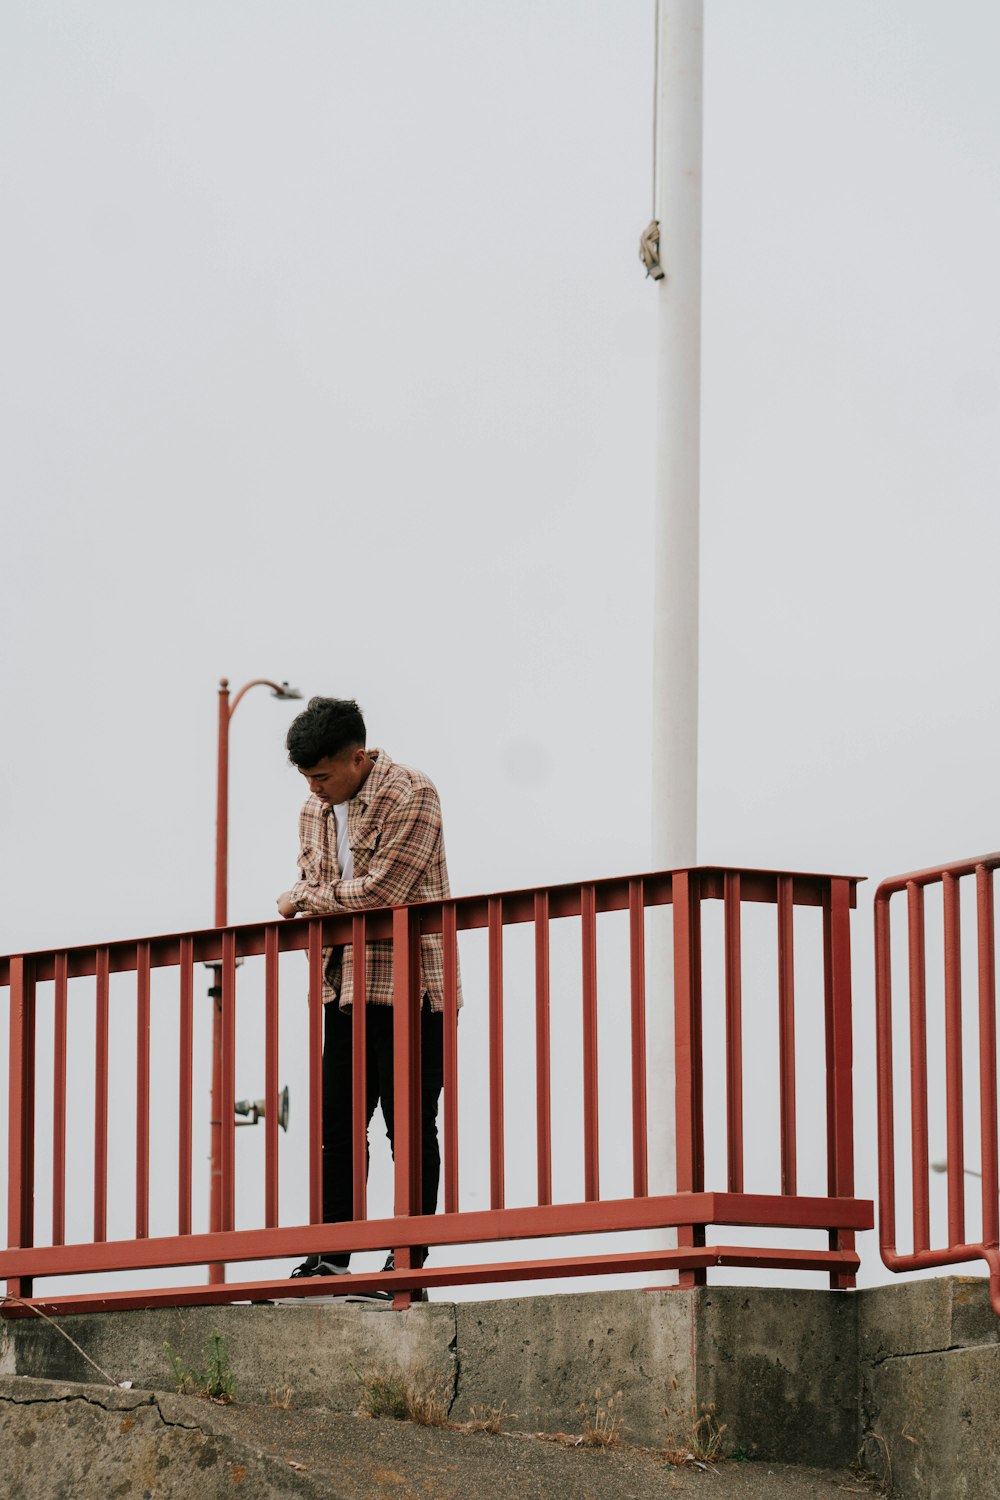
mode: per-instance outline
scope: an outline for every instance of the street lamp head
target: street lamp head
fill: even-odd
[[[948,1162],[944,1159],[930,1161],[930,1167],[933,1172],[938,1173],[944,1173],[948,1171]],[[980,1170],[963,1166],[963,1174],[982,1179],[982,1173]]]
[[[297,700],[302,699],[303,695],[301,691],[294,687],[290,687],[285,680],[279,686],[273,687],[271,695],[278,699],[289,700]]]

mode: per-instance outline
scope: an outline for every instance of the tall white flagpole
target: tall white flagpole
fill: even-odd
[[[703,0],[657,0],[657,54],[654,132],[654,195],[653,254],[642,257],[657,280],[653,291],[658,303],[658,380],[653,674],[652,858],[655,869],[685,868],[697,863],[700,406],[702,157]],[[675,1155],[673,988],[666,910],[650,921],[650,1082],[648,1106],[650,1192],[671,1192],[676,1188]],[[673,1233],[656,1238],[676,1244]]]
[[[660,227],[659,254],[664,274],[653,290],[658,302],[658,387],[654,623],[652,854],[656,868],[678,868],[697,863],[700,410],[702,153],[703,0],[660,0],[657,44],[659,54],[656,120],[657,212]]]

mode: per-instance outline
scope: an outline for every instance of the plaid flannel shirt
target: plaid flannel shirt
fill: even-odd
[[[341,879],[336,846],[336,821],[332,808],[311,794],[301,809],[299,821],[299,880],[289,893],[301,911],[313,914],[355,912],[450,896],[439,797],[433,783],[419,771],[394,763],[384,750],[371,749],[375,764],[356,794],[348,803],[348,839],[353,855],[354,879]],[[366,943],[367,1004],[393,1004],[393,945],[386,940]],[[353,958],[350,944],[340,951],[324,950],[324,1004],[338,998],[343,1009],[353,1002]],[[421,982],[434,1011],[443,1010],[443,959],[440,933],[421,936]],[[458,1005],[462,1004],[461,981],[458,977]]]

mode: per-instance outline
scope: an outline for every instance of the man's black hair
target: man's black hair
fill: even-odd
[[[345,749],[366,746],[366,728],[362,712],[356,701],[316,696],[310,699],[306,708],[292,722],[287,733],[286,744],[290,761],[301,770],[316,766],[324,758],[337,756]]]

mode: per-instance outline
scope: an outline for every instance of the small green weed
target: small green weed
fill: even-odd
[[[213,1333],[204,1350],[207,1365],[202,1369],[188,1367],[168,1342],[163,1345],[170,1362],[178,1393],[201,1395],[219,1404],[228,1404],[234,1400],[236,1387],[231,1362],[223,1337],[218,1333]]]
[[[391,1418],[397,1420],[406,1420],[408,1416],[408,1387],[406,1379],[401,1372],[370,1371],[358,1376],[362,1386],[359,1414],[372,1418]]]

